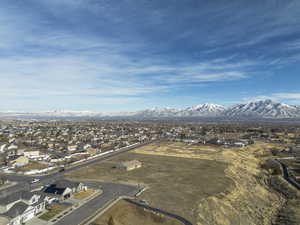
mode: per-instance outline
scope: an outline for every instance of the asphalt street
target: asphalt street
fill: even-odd
[[[6,174],[0,175],[3,177],[9,180],[18,182],[18,184],[5,190],[0,191],[0,195],[4,193],[1,192],[12,192],[19,191],[23,189],[33,189],[36,187],[49,184],[53,182],[63,175],[70,172],[89,166],[95,164],[99,163],[103,161],[108,160],[121,154],[125,153],[134,149],[150,143],[151,142],[146,142],[148,143],[142,143],[134,146],[126,147],[117,151],[110,153],[106,155],[100,156],[94,159],[89,160],[76,165],[71,166],[66,168],[65,171],[53,173],[48,175],[36,176],[24,175],[10,174]],[[41,180],[37,183],[31,185],[31,181],[36,178]]]
[[[101,186],[103,193],[85,204],[60,220],[54,225],[77,225],[81,224],[81,222],[87,219],[92,215],[98,210],[104,207],[108,203],[113,200],[116,199],[121,196],[129,196],[133,197],[136,193],[138,193],[140,189],[138,187],[134,186],[125,185],[119,184],[106,183],[98,182],[88,182],[87,184],[91,187],[95,188],[99,188]]]
[[[100,209],[104,208],[107,204],[119,197],[123,196],[134,197],[141,189],[140,187],[128,185],[100,182],[83,182],[92,188],[97,189],[101,188],[104,192],[102,194],[89,201],[80,207],[64,217],[62,219],[55,223],[55,225],[78,225],[92,216]],[[9,180],[17,182],[18,184],[7,189],[0,191],[0,196],[4,196],[10,192],[14,192],[24,190],[30,190],[38,187],[43,185],[47,185],[54,182],[65,174],[88,166],[108,160],[121,154],[150,143],[155,141],[150,141],[152,142],[142,143],[137,145],[124,148],[106,155],[95,158],[67,168],[63,171],[41,176],[34,176],[10,174],[1,175]],[[187,225],[192,225],[190,222],[179,216],[154,208],[135,202],[131,202],[137,205],[148,209],[177,219]],[[35,184],[31,184],[31,181],[37,178],[41,180]]]
[[[98,210],[102,208],[109,202],[121,196],[133,196],[140,191],[139,187],[127,185],[99,182],[84,182],[89,186],[96,189],[102,187],[103,193],[85,204],[68,215],[64,217],[55,224],[60,225],[75,225],[79,224],[86,219],[90,217],[94,213]],[[63,171],[41,176],[34,176],[11,174],[3,174],[2,176],[9,180],[17,182],[17,185],[8,188],[0,191],[0,196],[4,196],[8,193],[15,192],[23,190],[30,190],[38,187],[43,185],[47,185],[54,182],[65,174],[74,171],[103,161],[108,160],[121,154],[132,150],[136,148],[144,145],[149,143],[142,143],[137,145],[124,148],[106,155],[95,158],[67,168]],[[38,183],[31,184],[32,179],[40,179]]]

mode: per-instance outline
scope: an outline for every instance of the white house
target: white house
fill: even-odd
[[[76,151],[78,147],[77,145],[72,145],[68,146],[68,151]]]
[[[44,211],[45,209],[45,197],[44,197],[37,192],[22,191],[20,192],[16,192],[6,196],[0,199],[0,217],[4,217],[9,219],[9,225],[20,225],[25,222],[33,218],[38,214]]]
[[[1,144],[0,151],[1,153],[5,152],[5,151],[7,148],[7,144],[3,144],[2,146]]]
[[[40,156],[40,151],[25,151],[24,154],[25,157],[32,158],[36,158]]]

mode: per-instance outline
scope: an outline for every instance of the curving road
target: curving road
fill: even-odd
[[[140,191],[139,187],[127,185],[102,182],[83,182],[92,188],[97,188],[101,187],[104,193],[91,200],[79,208],[75,210],[71,213],[54,224],[57,225],[79,225],[83,221],[84,221],[92,215],[98,210],[105,207],[109,202],[121,196],[133,197]],[[5,190],[0,190],[0,196],[5,195],[9,192],[15,192],[23,190],[29,190],[37,187],[42,185],[46,185],[52,183],[60,177],[67,173],[104,161],[108,160],[119,155],[135,149],[144,145],[154,142],[159,140],[155,140],[144,143],[142,143],[132,146],[123,148],[103,156],[98,157],[67,168],[61,172],[56,172],[48,175],[38,176],[21,175],[11,174],[5,174],[2,176],[10,180],[18,182],[18,184],[9,188]],[[124,199],[140,207],[162,214],[166,216],[174,218],[180,221],[186,225],[194,225],[184,218],[180,216],[155,208],[140,203],[129,199]],[[40,182],[33,184],[29,183],[35,178],[40,179]]]
[[[91,200],[79,208],[75,210],[71,213],[54,224],[57,225],[78,225],[89,218],[91,216],[98,210],[106,207],[107,204],[113,200],[125,195],[130,197],[134,197],[140,190],[138,187],[134,186],[119,184],[99,182],[84,182],[89,186],[93,188],[97,188],[101,187],[104,193]]]
[[[100,209],[106,206],[106,204],[115,199],[121,196],[127,196],[132,197],[140,191],[139,187],[127,185],[101,182],[83,182],[92,188],[97,188],[102,187],[103,193],[85,204],[57,222],[54,224],[61,225],[77,225],[91,216],[95,212]],[[25,190],[30,190],[38,187],[43,185],[47,185],[54,182],[65,174],[69,172],[73,171],[104,161],[108,160],[119,155],[135,149],[142,146],[151,143],[149,142],[145,143],[141,143],[133,146],[123,148],[108,154],[77,164],[67,168],[61,172],[56,172],[48,175],[38,176],[21,175],[13,174],[3,174],[2,176],[9,180],[17,182],[17,185],[8,188],[0,191],[0,196],[5,196],[9,193]],[[33,184],[29,183],[36,178],[41,180],[37,183]]]
[[[159,213],[166,216],[171,217],[178,220],[184,224],[187,225],[194,225],[191,222],[184,218],[180,216],[167,212],[163,210],[152,207],[135,201],[130,199],[123,199],[126,201],[130,203],[134,204],[138,206],[154,212]]]
[[[291,179],[288,171],[288,168],[284,163],[280,162],[277,158],[276,160],[280,165],[282,169],[283,174],[283,178],[289,183],[293,186],[300,191],[300,184],[298,183],[293,179]]]

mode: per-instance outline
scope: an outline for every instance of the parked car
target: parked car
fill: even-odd
[[[41,180],[36,178],[32,180],[31,183],[32,184],[36,183],[40,181]]]

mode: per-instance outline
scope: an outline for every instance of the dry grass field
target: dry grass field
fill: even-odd
[[[177,220],[168,217],[157,215],[149,211],[147,211],[142,208],[136,206],[123,200],[122,201],[117,202],[114,206],[107,211],[100,217],[95,220],[91,225],[108,225],[109,221],[115,225],[135,225],[133,224],[142,225],[140,224],[147,225],[184,225]]]
[[[264,224],[270,224],[270,218],[274,217],[283,200],[265,184],[266,174],[262,174],[260,163],[271,155],[270,149],[277,147],[271,144],[259,143],[243,148],[224,149],[216,146],[192,145],[176,142],[162,142],[148,145],[105,162],[74,172],[68,176],[72,178],[87,179],[145,185],[149,188],[139,197],[148,201],[152,206],[169,211],[189,219],[193,224],[202,225],[217,225]],[[134,159],[142,161],[143,167],[129,172],[114,168],[117,163]]]
[[[50,166],[37,162],[33,161],[29,161],[31,162],[27,165],[23,167],[17,169],[17,171],[27,172],[28,171],[35,170],[39,170],[44,169]]]
[[[185,158],[206,159],[210,159],[210,156],[220,152],[223,150],[221,147],[213,145],[193,144],[188,144],[180,142],[161,142],[159,143],[155,143],[144,146],[134,151],[134,152],[142,154],[153,155],[172,156]]]

